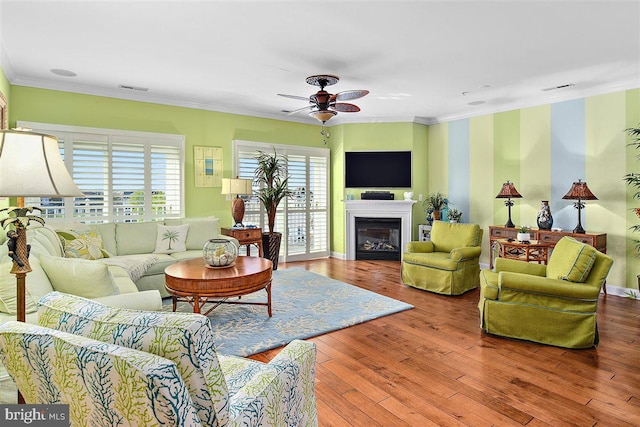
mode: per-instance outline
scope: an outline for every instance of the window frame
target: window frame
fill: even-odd
[[[145,192],[147,188],[152,191],[151,185],[152,179],[151,169],[152,163],[152,147],[160,146],[173,147],[177,148],[179,170],[179,210],[178,214],[166,214],[160,215],[154,214],[154,210],[152,205],[153,195],[149,198],[145,197],[145,205],[144,214],[136,216],[136,221],[157,221],[166,218],[176,218],[185,216],[186,199],[185,188],[185,135],[147,132],[53,124],[24,121],[18,121],[16,126],[30,129],[36,132],[52,135],[62,140],[66,151],[73,146],[74,137],[93,135],[100,137],[102,143],[106,140],[108,156],[107,188],[109,189],[110,199],[103,209],[108,211],[106,215],[92,216],[77,216],[73,197],[64,198],[64,211],[63,216],[53,220],[70,221],[78,221],[91,223],[128,221],[128,218],[115,214],[113,200],[113,195],[111,191],[113,187],[112,144],[130,144],[142,147],[144,154],[144,178]],[[64,156],[64,163],[73,177],[73,156]],[[92,142],[84,138],[82,143]]]
[[[306,248],[304,253],[299,252],[289,253],[289,212],[289,205],[293,202],[289,199],[283,200],[279,206],[276,222],[283,221],[285,228],[281,245],[281,258],[284,262],[297,261],[322,257],[330,256],[331,228],[331,199],[330,188],[331,154],[329,148],[323,148],[240,140],[232,140],[232,176],[238,176],[242,178],[250,178],[246,176],[240,176],[238,151],[256,151],[273,152],[274,148],[278,154],[296,156],[314,157],[321,157],[326,159],[326,181],[324,190],[326,195],[326,229],[325,248],[318,250],[310,247],[309,238],[305,242]],[[310,214],[322,211],[310,208],[310,200],[306,197],[306,204],[303,210],[293,209],[298,212],[304,212],[306,216],[306,227],[309,228]],[[260,224],[256,224],[262,227],[264,232],[268,231],[266,224],[266,211],[260,203]],[[247,215],[254,211],[250,211],[247,205]],[[307,170],[307,183],[309,179],[309,170]],[[275,231],[283,232],[279,228]]]

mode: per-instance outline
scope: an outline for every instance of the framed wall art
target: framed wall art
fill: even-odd
[[[223,152],[222,148],[218,147],[194,146],[194,153],[195,177],[195,187],[220,187],[222,182],[223,162]]]

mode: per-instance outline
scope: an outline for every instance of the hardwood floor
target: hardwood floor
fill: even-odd
[[[278,268],[301,267],[412,304],[416,308],[309,339],[317,344],[316,391],[319,425],[324,426],[516,426],[640,426],[640,301],[602,294],[598,310],[600,346],[585,350],[570,350],[491,336],[480,331],[477,305],[479,293],[475,290],[458,297],[442,296],[404,286],[400,280],[400,262],[384,261],[345,261],[332,258],[303,262],[280,264]],[[281,349],[277,349],[253,356],[256,360],[269,361]]]

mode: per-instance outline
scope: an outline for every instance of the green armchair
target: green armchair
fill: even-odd
[[[613,263],[612,258],[570,237],[563,237],[554,248],[547,266],[502,258],[496,258],[495,271],[483,270],[480,274],[480,294],[479,307],[481,328],[491,334],[568,348],[587,348],[597,345],[599,341],[596,318],[597,305],[600,292]]]
[[[434,221],[431,232],[431,241],[423,242],[412,241],[407,244],[402,259],[401,275],[403,283],[413,287],[445,295],[458,295],[478,287],[479,261],[483,231],[477,224],[465,224]]]

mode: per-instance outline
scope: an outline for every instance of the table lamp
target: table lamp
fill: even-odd
[[[581,211],[585,206],[583,200],[598,200],[598,198],[592,193],[588,187],[586,182],[582,182],[580,178],[578,182],[573,182],[572,186],[568,192],[563,198],[569,200],[578,200],[574,202],[574,206],[578,211],[578,223],[573,232],[574,233],[584,234],[585,232],[581,224]]]
[[[508,220],[504,227],[511,228],[515,227],[511,219],[511,208],[515,203],[510,199],[515,198],[522,198],[522,196],[516,189],[513,183],[507,180],[503,185],[499,193],[495,198],[507,198],[507,201],[505,201],[505,204],[508,208]]]
[[[242,179],[235,177],[237,178],[222,178],[222,194],[236,194],[236,198],[232,202],[232,216],[235,222],[234,228],[243,228],[244,226],[242,223],[245,211],[245,202],[239,195],[252,195],[252,187],[253,181],[250,179]]]
[[[9,254],[14,262],[10,273],[16,275],[17,287],[17,320],[24,322],[26,314],[25,299],[26,274],[31,271],[28,258],[29,250],[27,243],[26,228],[32,220],[44,224],[44,220],[39,216],[32,214],[34,210],[41,210],[36,207],[24,207],[24,197],[80,197],[84,195],[77,187],[66,168],[59,151],[57,138],[28,131],[12,130],[0,130],[0,197],[18,197],[18,207],[9,207],[0,210],[8,212],[8,216],[0,221],[2,228],[12,224],[16,230],[7,231]]]

